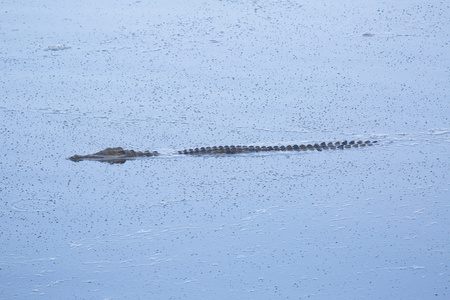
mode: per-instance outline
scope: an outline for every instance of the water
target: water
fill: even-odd
[[[402,1],[391,4],[380,3],[267,1],[167,2],[94,2],[86,3],[33,2],[4,4],[1,14],[0,81],[0,290],[0,299],[123,299],[331,299],[385,298],[410,299],[449,298],[449,160],[450,142],[448,68],[449,7],[443,2],[426,3]],[[345,139],[380,140],[378,146],[342,151],[255,154],[211,157],[172,156],[133,160],[119,166],[95,162],[74,163],[65,159],[75,154],[88,154],[110,147],[167,152],[200,146],[316,142]]]

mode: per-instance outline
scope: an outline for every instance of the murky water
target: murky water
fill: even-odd
[[[6,4],[0,13],[0,31],[3,42],[0,57],[0,299],[112,299],[369,299],[448,299],[449,291],[450,143],[448,66],[449,9],[445,2],[424,3],[413,1],[379,4],[280,1],[154,2],[92,2],[83,5],[36,1]],[[140,159],[114,165],[95,162],[72,162],[66,159],[70,155],[94,153],[107,147],[161,151],[219,145],[248,144],[263,145],[332,141],[345,139],[379,140],[378,146],[340,151],[258,153],[227,156],[171,156]]]

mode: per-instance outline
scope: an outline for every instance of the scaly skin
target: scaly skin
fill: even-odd
[[[206,155],[229,154],[234,154],[256,152],[281,151],[300,151],[315,150],[317,151],[352,148],[371,146],[378,141],[364,141],[366,142],[361,141],[341,142],[331,142],[327,143],[323,142],[319,144],[296,145],[278,146],[222,146],[204,147],[192,149],[187,149],[175,152],[175,154],[186,155]],[[80,154],[67,158],[75,162],[86,160],[90,160],[106,162],[113,164],[116,163],[123,163],[127,160],[142,157],[151,157],[161,155],[156,151],[143,151],[125,150],[120,147],[115,148],[109,148],[93,154],[81,156]]]

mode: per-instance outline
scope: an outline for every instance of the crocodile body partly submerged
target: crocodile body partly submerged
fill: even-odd
[[[209,155],[234,154],[256,152],[279,151],[300,151],[315,150],[317,151],[352,148],[371,146],[378,141],[361,141],[352,141],[322,143],[280,146],[224,146],[204,147],[177,151],[172,154],[179,155]],[[85,155],[77,155],[67,158],[75,162],[86,160],[90,160],[106,162],[113,164],[118,163],[123,163],[127,160],[143,157],[149,157],[163,155],[157,151],[142,151],[126,150],[120,147],[108,148],[93,154]]]

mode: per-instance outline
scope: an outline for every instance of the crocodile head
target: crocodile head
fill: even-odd
[[[93,154],[85,155],[75,155],[71,157],[67,158],[72,161],[77,162],[85,160],[94,160],[111,163],[111,164],[120,163],[124,163],[126,159],[122,159],[127,155],[127,153],[123,148],[119,147],[114,147],[116,148],[108,148]]]

